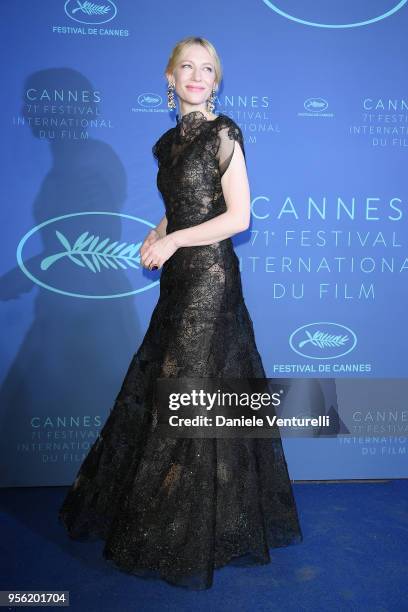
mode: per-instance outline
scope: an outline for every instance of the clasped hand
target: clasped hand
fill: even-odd
[[[171,234],[167,235],[162,238],[161,239],[157,231],[152,230],[145,239],[140,250],[140,259],[143,266],[149,270],[161,268],[166,261],[172,256],[177,249],[174,238]]]

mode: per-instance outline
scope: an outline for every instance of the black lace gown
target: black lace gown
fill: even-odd
[[[64,500],[57,516],[73,539],[100,538],[104,540],[103,556],[117,568],[138,576],[160,578],[172,584],[198,590],[212,586],[215,569],[230,563],[236,565],[267,564],[270,560],[269,548],[289,545],[303,539],[286,462],[280,438],[163,438],[152,434],[157,422],[151,400],[156,377],[266,377],[256,345],[253,325],[243,297],[238,260],[230,238],[211,245],[179,248],[162,267],[159,298],[143,341],[132,359],[118,395],[99,436],[91,448]],[[177,119],[177,125],[164,133],[152,148],[159,165],[157,184],[164,199],[168,222],[167,233],[201,223],[227,210],[221,187],[221,177],[228,167],[237,141],[245,154],[242,133],[238,125],[225,114],[209,121],[200,111],[192,111]]]

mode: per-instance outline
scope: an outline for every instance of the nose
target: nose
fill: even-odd
[[[193,74],[194,80],[200,81],[201,79],[201,73],[199,68],[196,68]]]

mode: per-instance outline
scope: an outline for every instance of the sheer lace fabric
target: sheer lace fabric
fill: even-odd
[[[181,248],[163,265],[160,282],[160,294],[143,341],[134,355],[104,427],[81,467],[60,509],[59,517],[73,539],[96,537],[106,540],[103,555],[117,567],[133,575],[161,578],[172,584],[193,589],[204,589],[212,586],[214,570],[229,563],[244,565],[269,563],[269,548],[301,541],[302,535],[281,439],[173,439],[160,437],[154,432],[157,424],[154,396],[155,379],[159,377],[266,377],[256,345],[253,325],[243,297],[238,260],[230,238],[211,245]],[[201,223],[227,210],[220,183],[238,143],[245,155],[241,130],[233,120],[223,114],[209,121],[200,111],[193,111],[178,119],[177,126],[165,132],[153,146],[153,153],[159,164],[157,185],[163,197],[168,221],[167,233]]]

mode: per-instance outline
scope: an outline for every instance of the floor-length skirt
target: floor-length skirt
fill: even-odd
[[[137,576],[161,578],[172,584],[203,590],[212,586],[214,570],[229,563],[241,565],[265,564],[270,561],[269,548],[289,545],[303,539],[287,466],[280,438],[167,438],[157,435],[157,408],[154,401],[155,382],[158,377],[249,377],[262,378],[266,376],[256,345],[253,325],[243,297],[238,260],[229,239],[219,243],[223,250],[207,247],[207,258],[201,258],[202,248],[179,249],[162,269],[159,298],[143,341],[130,364],[119,393],[98,438],[92,446],[64,500],[58,515],[73,539],[101,538],[105,541],[103,556],[118,568]]]

